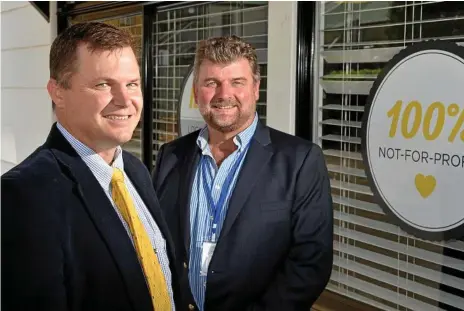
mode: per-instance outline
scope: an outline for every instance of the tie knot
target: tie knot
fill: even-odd
[[[119,169],[117,168],[115,168],[113,169],[112,182],[120,182],[124,183],[124,176],[123,172]]]

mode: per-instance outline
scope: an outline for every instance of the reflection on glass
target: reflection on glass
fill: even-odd
[[[337,6],[331,11],[327,7],[324,19],[324,44],[333,46],[355,42],[384,43],[375,45],[388,45],[388,40],[398,43],[429,38],[454,37],[462,40],[464,35],[464,1],[450,2],[391,2],[377,1],[379,2],[345,3]]]
[[[183,81],[194,61],[195,50],[199,41],[213,36],[236,35],[243,37],[257,49],[258,60],[263,78],[260,88],[260,100],[257,110],[261,119],[265,122],[266,109],[267,67],[267,31],[268,7],[267,2],[246,2],[234,1],[232,2],[200,3],[186,3],[185,7],[178,8],[160,9],[156,16],[154,26],[155,33],[154,40],[157,44],[154,48],[156,73],[154,80],[154,104],[153,108],[154,120],[153,138],[154,142],[154,160],[161,144],[177,138],[177,122],[178,100]]]

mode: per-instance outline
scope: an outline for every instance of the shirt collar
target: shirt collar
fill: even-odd
[[[254,119],[251,125],[241,132],[236,135],[232,140],[241,152],[250,142],[254,134],[257,124],[259,118],[256,112]],[[208,126],[204,126],[201,130],[196,141],[198,147],[202,150],[202,154],[209,154],[210,152],[208,141],[209,137]]]
[[[122,149],[119,145],[116,149],[114,160],[111,166],[105,162],[103,158],[90,148],[70,134],[58,121],[57,123],[57,127],[62,134],[71,145],[75,149],[78,154],[87,165],[97,179],[100,184],[104,189],[109,190],[114,168],[117,168],[123,171],[124,170],[124,166],[122,154]]]

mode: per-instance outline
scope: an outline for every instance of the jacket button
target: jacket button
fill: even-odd
[[[191,304],[188,305],[189,310],[193,310],[196,308]]]
[[[185,269],[188,267],[187,263],[185,262],[184,261],[183,265]]]

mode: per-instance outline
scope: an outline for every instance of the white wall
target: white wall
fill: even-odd
[[[297,31],[297,1],[270,1],[268,5],[268,64],[267,97],[267,125],[291,134],[295,135],[295,119],[296,63]]]
[[[0,14],[1,24],[1,154],[2,174],[13,165],[20,162],[45,141],[53,121],[53,114],[51,106],[51,101],[46,90],[46,85],[49,76],[48,63],[48,54],[55,31],[53,21],[49,24],[43,17],[28,1],[8,2],[2,1]]]

